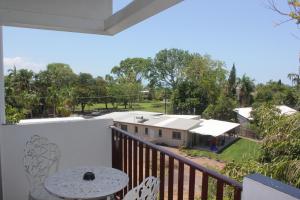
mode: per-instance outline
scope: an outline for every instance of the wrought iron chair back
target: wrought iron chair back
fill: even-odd
[[[159,180],[158,178],[151,176],[149,177],[147,177],[141,184],[134,188],[126,194],[124,200],[155,200],[158,198],[160,181]]]
[[[30,139],[26,144],[24,151],[24,156],[23,161],[26,174],[30,184],[30,191],[37,190],[37,188],[43,187],[44,182],[49,173],[53,171],[57,171],[59,163],[60,157],[60,153],[59,149],[57,145],[49,142],[47,138],[37,135],[33,135]]]

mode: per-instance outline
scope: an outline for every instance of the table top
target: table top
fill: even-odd
[[[78,167],[70,169],[63,170],[56,173],[48,177],[45,181],[44,185],[46,190],[51,193],[59,197],[70,199],[90,199],[104,197],[108,196],[117,192],[124,188],[128,183],[129,178],[125,173],[114,168],[100,167]],[[83,180],[83,175],[87,172],[93,172],[95,175],[95,180],[89,181]]]

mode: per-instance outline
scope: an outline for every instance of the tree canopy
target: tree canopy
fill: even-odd
[[[75,112],[80,106],[80,110],[84,115],[87,105],[91,105],[104,103],[106,109],[110,103],[116,109],[123,105],[125,109],[132,109],[135,102],[141,102],[146,98],[152,101],[161,101],[166,98],[170,100],[170,105],[174,114],[199,114],[205,117],[231,121],[236,121],[232,110],[238,106],[258,106],[266,102],[274,104],[285,104],[296,109],[300,107],[300,95],[298,85],[290,86],[277,81],[271,81],[265,84],[255,85],[254,80],[246,74],[239,78],[236,74],[237,69],[235,63],[228,72],[225,63],[208,55],[202,55],[179,49],[163,49],[152,58],[127,58],[121,61],[104,77],[95,77],[87,73],[76,74],[68,64],[60,63],[50,63],[46,69],[36,73],[29,70],[12,68],[5,77],[6,95],[6,101],[11,111],[18,111],[23,114],[24,118],[67,116]],[[148,92],[147,98],[143,95],[142,91]]]

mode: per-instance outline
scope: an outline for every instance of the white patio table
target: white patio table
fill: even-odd
[[[46,190],[50,193],[64,199],[74,199],[78,200],[89,199],[104,199],[109,196],[123,189],[128,183],[129,179],[127,175],[123,172],[119,170],[113,168],[101,167],[75,167],[77,168],[68,169],[60,171],[48,177],[45,181],[44,185]],[[86,172],[92,172],[95,176],[95,180],[83,180],[83,177]]]

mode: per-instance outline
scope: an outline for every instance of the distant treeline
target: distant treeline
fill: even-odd
[[[150,100],[157,100],[170,99],[174,113],[186,114],[190,113],[201,114],[206,117],[228,120],[233,120],[234,116],[231,110],[237,106],[248,106],[256,103],[271,102],[275,104],[285,104],[295,108],[299,107],[299,76],[289,75],[295,86],[284,85],[279,81],[271,81],[266,84],[255,85],[253,79],[245,75],[240,78],[236,76],[236,68],[234,64],[229,72],[224,62],[212,59],[209,55],[202,55],[178,49],[165,49],[158,52],[154,58],[128,58],[120,62],[118,66],[113,67],[110,74],[103,77],[95,77],[87,73],[76,74],[68,64],[60,63],[53,63],[48,65],[46,70],[36,73],[27,69],[18,69],[14,67],[8,71],[8,75],[5,78],[6,106],[8,121],[14,122],[21,118],[42,117],[68,116],[75,111],[76,106],[80,106],[82,112],[84,113],[86,105],[101,103],[106,105],[111,104],[116,108],[121,105],[126,109],[131,108],[134,102],[138,102],[146,97],[140,91],[145,90],[149,91],[146,98]]]

